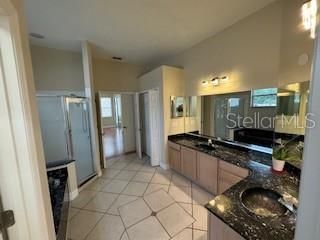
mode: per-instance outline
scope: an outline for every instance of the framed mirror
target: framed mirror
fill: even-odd
[[[184,97],[178,96],[172,96],[170,97],[171,113],[171,118],[179,118],[184,117]]]

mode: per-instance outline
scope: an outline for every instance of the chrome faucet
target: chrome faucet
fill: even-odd
[[[298,199],[287,193],[284,193],[282,197],[278,199],[279,203],[280,203],[285,206],[288,210],[296,215],[297,215],[297,212],[299,203]]]

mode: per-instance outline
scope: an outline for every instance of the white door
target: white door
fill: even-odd
[[[134,95],[132,94],[123,94],[121,95],[122,115],[122,125],[124,140],[124,152],[127,153],[134,152],[136,149],[135,131],[134,102]]]
[[[156,166],[160,165],[161,153],[160,149],[163,149],[163,145],[162,140],[160,133],[160,106],[159,91],[157,90],[151,90],[148,95],[149,99],[149,113],[150,113],[149,117],[151,142],[151,164],[152,166]]]
[[[151,154],[151,137],[150,120],[150,116],[149,99],[149,95],[150,94],[147,93],[143,94],[143,105],[145,109],[144,110],[144,129],[145,147],[145,152],[150,158]]]
[[[39,122],[36,105],[36,100],[31,72],[30,59],[26,56],[22,50],[22,40],[28,37],[21,34],[15,9],[9,2],[0,0],[0,111],[0,197],[2,207],[5,211],[12,210],[14,214],[15,224],[11,226],[5,231],[0,231],[0,240],[15,240],[19,239],[28,240],[53,240],[55,236],[51,211],[50,199],[46,174]]]
[[[134,96],[135,114],[135,123],[136,141],[136,150],[137,154],[140,159],[142,158],[142,149],[141,132],[141,127],[140,114],[141,108],[140,110],[139,97],[139,93],[136,93]]]

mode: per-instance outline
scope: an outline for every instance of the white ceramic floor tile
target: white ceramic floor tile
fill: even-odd
[[[151,183],[163,184],[168,185],[170,184],[171,180],[171,174],[165,174],[156,172],[153,177],[151,181]]]
[[[80,212],[80,209],[73,208],[71,207],[69,211],[68,220],[70,222],[74,216]]]
[[[122,219],[126,227],[126,228],[134,224],[151,215],[152,212],[143,199],[139,199],[135,201],[123,206],[119,208],[119,212]]]
[[[194,219],[180,206],[176,203],[163,210],[158,213],[157,212],[157,217],[161,223],[170,235],[172,237],[174,236],[189,226],[194,222]]]
[[[147,195],[159,190],[162,189],[167,192],[168,192],[169,186],[169,185],[158,184],[150,183],[148,186],[148,187],[144,195]]]
[[[151,166],[148,164],[146,165],[145,163],[140,170],[140,172],[147,172],[154,173],[156,170],[156,168]]]
[[[118,194],[109,193],[99,192],[83,209],[95,211],[106,212],[115,200],[117,199],[118,195]]]
[[[142,168],[143,164],[135,163],[131,163],[124,169],[129,170],[138,171]]]
[[[121,193],[125,188],[128,185],[128,181],[114,179],[101,190],[105,192],[116,193]]]
[[[193,239],[196,240],[207,240],[207,233],[208,235],[207,231],[202,231],[194,229],[193,232]]]
[[[129,203],[134,201],[138,199],[139,198],[135,196],[121,195],[120,195],[111,206],[108,210],[107,213],[115,215],[119,215],[119,213],[118,208]]]
[[[132,171],[122,170],[115,178],[115,179],[122,180],[130,181],[137,173],[136,171]]]
[[[176,200],[174,201],[185,203],[190,203],[192,202],[191,193],[191,188],[187,187],[183,187],[173,186],[171,185],[169,189],[169,194]]]
[[[129,240],[129,238],[127,232],[124,232],[120,240]]]
[[[124,232],[125,230],[121,219],[119,216],[105,215],[104,216],[101,220],[87,237],[86,240],[119,240]]]
[[[193,239],[193,235],[192,230],[193,229],[187,228],[185,229],[181,232],[177,234],[177,235],[172,238],[172,240],[191,240]]]
[[[149,183],[151,180],[154,174],[153,173],[145,172],[138,172],[134,177],[132,180],[133,181],[140,182],[144,182]]]
[[[126,187],[122,193],[123,194],[138,196],[143,196],[143,195],[146,190],[148,186],[148,183],[142,183],[134,182],[130,182]]]
[[[125,168],[125,167],[129,164],[125,162],[121,162],[117,161],[111,165],[110,168],[111,169],[121,170]]]
[[[86,190],[84,190],[79,193],[78,197],[71,202],[71,206],[75,208],[82,208],[90,201],[94,198],[97,193],[96,191]]]
[[[166,207],[167,207],[175,202],[173,198],[167,193],[163,190],[160,190],[143,197],[151,209],[152,211],[157,212],[161,210]]]
[[[102,178],[108,178],[106,179],[110,178],[113,178],[118,174],[120,173],[120,170],[113,169],[107,168],[108,169],[104,169],[102,174]]]
[[[193,204],[204,205],[213,199],[214,197],[213,195],[201,188],[197,186],[193,185],[192,190]]]
[[[184,203],[178,203],[180,206],[192,216],[192,204]]]
[[[208,218],[207,214],[207,209],[200,205],[193,205],[193,216],[196,221],[193,224],[193,228],[200,230],[207,230],[207,218]]]
[[[83,240],[88,234],[95,226],[99,220],[103,217],[103,214],[99,213],[82,210],[70,221],[69,228],[69,238],[77,240]]]
[[[166,231],[163,228],[159,222],[155,217],[150,217],[146,219],[133,226],[128,229],[127,230],[130,240],[167,240],[170,238]]]
[[[111,179],[98,178],[97,180],[96,180],[92,183],[86,187],[86,190],[100,191],[103,188],[109,183],[111,182]]]
[[[186,178],[182,176],[177,174],[173,174],[172,177],[171,184],[177,186],[187,187],[191,187],[191,181]]]

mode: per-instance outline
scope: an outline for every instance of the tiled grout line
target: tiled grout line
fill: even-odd
[[[82,209],[81,208],[77,208],[73,207],[76,209],[88,211],[101,213],[103,216],[88,234],[89,235],[105,215],[110,215],[120,217],[121,220],[125,229],[125,230],[121,237],[123,236],[127,229],[124,224],[121,215],[116,215],[108,213],[108,211],[121,195],[134,196],[138,198],[137,200],[134,200],[118,207],[120,207],[132,203],[133,201],[137,201],[140,197],[141,198],[145,201],[143,197],[144,197],[146,192],[148,188],[152,182],[153,176],[157,173],[161,174],[160,170],[156,168],[156,169],[153,173],[151,178],[150,181],[146,182],[138,181],[133,181],[134,177],[140,172],[151,173],[150,171],[145,171],[141,170],[142,167],[138,170],[134,170],[124,169],[125,167],[122,170],[118,169],[114,169],[112,170],[117,170],[120,172],[111,178],[106,178],[112,181],[113,180],[117,180],[115,179],[121,172],[122,171],[133,171],[137,173],[130,179],[132,180],[122,180],[128,182],[126,186],[120,193],[116,193],[118,196],[112,203],[108,209],[104,212],[84,209],[84,207],[88,205],[93,199],[97,194],[91,199],[89,201]],[[123,192],[130,182],[145,183],[147,183],[147,187],[142,195],[142,196],[123,194]],[[164,186],[168,186],[168,190],[163,190],[168,193],[169,193],[170,187],[173,186],[180,187],[184,187],[181,185],[176,185],[172,184],[172,181],[174,173],[170,169],[170,176],[169,185],[156,183],[155,184],[163,185]],[[191,203],[185,203],[191,205],[191,210],[192,216],[193,218],[193,206],[195,205],[193,199],[193,186],[192,183],[190,187],[191,189]],[[184,203],[182,202],[177,202],[174,198],[174,203],[173,203],[166,207],[157,212],[159,212],[167,208],[176,203],[188,214],[190,214],[178,203]],[[187,227],[183,229],[173,237],[170,235],[158,219],[157,219],[161,225],[163,227],[170,237],[170,239],[174,237],[189,227]],[[193,223],[192,225],[192,238],[194,238],[194,230],[202,231],[203,232],[208,232],[206,231],[201,229],[197,229],[193,227]],[[109,183],[100,188],[100,190],[91,190],[91,191],[107,193],[104,191],[102,191]],[[151,216],[149,216],[129,227],[131,227],[139,223],[144,220]],[[164,189],[158,189],[148,194],[148,195],[154,193]],[[141,165],[143,166],[146,165],[146,161]],[[79,212],[72,216],[75,217]],[[145,202],[149,208],[151,207]],[[129,163],[128,162],[127,166],[131,164]],[[136,160],[133,160],[130,162],[134,161]],[[128,237],[130,238],[129,234]],[[86,238],[88,237],[87,235]]]

